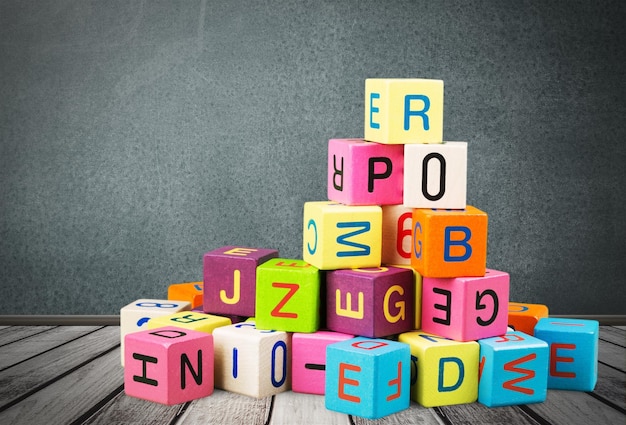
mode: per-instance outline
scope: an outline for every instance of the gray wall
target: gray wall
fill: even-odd
[[[369,77],[425,77],[445,80],[444,139],[469,142],[468,202],[490,214],[488,267],[510,272],[513,300],[547,304],[554,314],[625,314],[626,238],[624,219],[626,140],[626,2],[617,1],[274,1],[8,1],[0,3],[0,314],[117,314],[120,307],[140,297],[165,297],[168,284],[202,279],[202,253],[226,244],[278,248],[282,257],[301,257],[303,202],[326,199],[326,146],[328,138],[363,136],[364,80]]]

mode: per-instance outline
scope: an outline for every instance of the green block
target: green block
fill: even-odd
[[[256,274],[256,300],[255,311],[256,327],[259,329],[309,333],[318,331],[320,321],[320,270],[305,261],[294,259],[273,258],[258,266]]]

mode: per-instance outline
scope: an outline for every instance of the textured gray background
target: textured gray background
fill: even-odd
[[[626,1],[613,1],[273,1],[4,1],[0,3],[0,314],[117,314],[120,307],[140,297],[165,297],[168,284],[202,279],[202,253],[226,244],[278,248],[282,257],[301,257],[302,203],[326,198],[325,157],[328,138],[363,136],[364,80],[369,77],[421,77],[445,80],[444,139],[469,141],[468,201],[490,214],[488,266],[510,272],[513,300],[547,304],[554,314],[625,314],[626,238],[624,219],[626,140]]]

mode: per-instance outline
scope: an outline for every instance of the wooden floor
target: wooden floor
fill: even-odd
[[[323,397],[290,392],[259,400],[218,390],[210,397],[170,407],[128,397],[123,392],[123,370],[120,364],[119,326],[0,326],[0,424],[235,424],[365,424],[370,423],[393,424],[549,424],[580,425],[626,424],[626,327],[601,326],[597,385],[593,393],[549,390],[546,403],[496,408],[488,408],[478,403],[428,409],[412,402],[409,409],[376,421],[370,421],[326,410]]]

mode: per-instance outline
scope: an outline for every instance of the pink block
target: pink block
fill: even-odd
[[[403,186],[404,150],[403,145],[388,145],[368,142],[363,139],[330,139],[328,145],[328,188],[327,192],[329,200],[351,205],[380,205],[401,204],[403,200]]]
[[[251,317],[255,315],[256,281],[256,267],[270,259],[278,256],[278,250],[272,249],[247,248],[231,246],[225,246],[204,254],[204,291],[203,308],[206,313]]]
[[[413,270],[395,267],[379,267],[381,268],[346,269],[331,271],[326,274],[326,298],[327,302],[326,323],[327,328],[334,331],[374,338],[383,337],[408,331],[413,329],[414,319],[414,287]]]
[[[214,388],[214,355],[213,336],[207,333],[172,327],[163,327],[125,335],[125,350],[124,387],[127,395],[168,405],[178,404],[211,395]]]
[[[423,331],[459,341],[468,341],[503,335],[507,332],[509,292],[509,275],[505,272],[488,269],[484,277],[430,278],[424,277],[422,291],[422,320],[421,325]]]
[[[329,344],[342,341],[353,338],[354,335],[347,334],[329,331],[318,331],[314,333],[294,333],[292,336],[292,391],[302,393],[317,394],[321,395],[325,394],[326,348]]]

